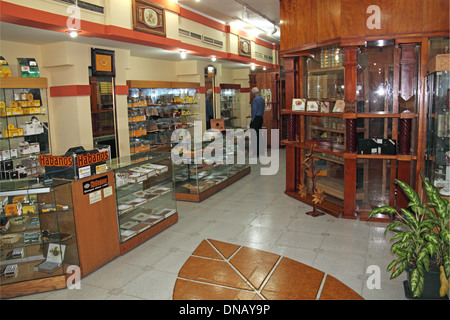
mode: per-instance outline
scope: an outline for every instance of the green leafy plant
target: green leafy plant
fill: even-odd
[[[424,274],[431,268],[441,271],[441,279],[450,277],[450,255],[449,251],[450,239],[449,225],[450,211],[449,201],[441,197],[437,189],[423,178],[424,189],[430,202],[422,203],[419,196],[413,188],[400,180],[395,180],[405,193],[409,200],[407,208],[401,208],[399,212],[391,206],[385,206],[374,209],[369,215],[369,219],[376,214],[387,213],[399,217],[386,227],[385,233],[392,230],[395,234],[390,241],[396,241],[391,245],[391,250],[398,258],[392,261],[386,269],[392,272],[391,279],[398,277],[409,266],[412,270],[410,277],[410,289],[413,297],[420,297],[424,287]],[[441,280],[441,289],[445,285]]]

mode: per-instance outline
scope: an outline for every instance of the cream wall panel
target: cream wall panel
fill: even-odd
[[[176,33],[173,34],[173,38],[189,44],[200,46],[206,48],[224,52],[227,52],[227,35],[226,33],[182,17],[180,17],[173,25],[175,28]],[[179,28],[202,35],[203,36],[209,37],[223,42],[223,47],[213,45],[206,43],[201,40],[194,39],[189,37],[179,36],[178,28]]]
[[[127,80],[140,80],[163,81],[176,81],[176,75],[175,71],[176,65],[171,61],[144,58],[140,57],[130,56],[130,69],[126,71],[126,76]]]
[[[3,1],[35,9],[53,13],[60,15],[69,17],[71,14],[67,12],[68,8],[73,5],[53,1],[45,0],[5,0]],[[97,23],[104,24],[105,22],[105,16],[106,15],[82,9],[80,11],[80,16],[81,20],[84,20]],[[117,1],[129,2],[131,7],[131,0],[114,0]],[[99,0],[99,3],[103,3],[103,0]]]
[[[52,143],[52,154],[57,155],[61,155],[65,153],[68,148],[81,145],[88,150],[93,148],[92,134],[92,130],[90,118],[90,96],[81,96],[79,97],[58,97],[52,98],[52,107],[49,111],[50,121],[51,128],[50,128]]]
[[[166,10],[165,9],[166,29],[166,37],[172,39],[178,39],[178,29],[179,19],[181,19],[176,13]]]
[[[104,0],[105,4],[105,24],[109,25],[113,25],[124,28],[129,29],[133,29],[132,10],[132,0]]]
[[[5,41],[0,39],[0,53],[7,61],[10,67],[13,78],[19,76],[17,58],[35,58],[38,64],[40,71],[41,77],[45,77],[49,78],[49,75],[43,67],[42,69],[42,60],[41,49],[39,45],[33,45],[16,42],[9,41]]]

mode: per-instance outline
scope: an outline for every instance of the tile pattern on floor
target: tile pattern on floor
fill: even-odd
[[[305,264],[332,276],[352,289],[366,300],[406,300],[403,287],[406,274],[390,280],[390,272],[386,271],[387,266],[395,257],[390,251],[392,233],[385,234],[386,223],[343,219],[327,215],[314,218],[305,214],[311,207],[284,194],[286,173],[285,164],[285,149],[279,149],[279,170],[275,175],[267,176],[260,174],[261,164],[252,165],[252,173],[200,203],[177,201],[179,219],[177,223],[126,254],[117,258],[82,279],[80,289],[64,289],[14,298],[19,300],[32,299],[52,300],[129,299],[171,300],[180,269],[204,239],[212,239],[273,253]],[[206,285],[189,281],[189,284],[215,291],[221,290],[222,299],[249,298],[247,291]],[[237,248],[229,247],[227,252],[221,251],[228,259]],[[379,274],[367,273],[371,266],[379,266]],[[377,286],[368,286],[376,279]],[[260,299],[251,292],[250,298]],[[212,242],[217,249],[219,244]]]
[[[173,300],[312,300],[316,299],[327,300],[362,300],[362,297],[353,290],[335,278],[323,272],[299,262],[276,254],[257,249],[210,239],[202,241],[182,267],[175,282]]]

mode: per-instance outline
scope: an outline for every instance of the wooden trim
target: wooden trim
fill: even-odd
[[[48,83],[47,78],[43,77],[35,78],[29,77],[31,78],[21,77],[8,77],[6,78],[0,78],[0,88],[9,89],[32,88],[48,88]]]
[[[221,190],[227,187],[250,173],[251,171],[251,166],[242,171],[230,177],[226,180],[211,188],[210,188],[199,194],[181,193],[176,193],[176,200],[181,201],[196,202],[200,202],[208,198],[216,193]]]
[[[66,275],[61,275],[59,276],[52,276],[45,278],[27,281],[23,281],[10,284],[2,285],[0,287],[0,299],[6,299],[26,295],[33,294],[61,289],[66,288]]]
[[[120,254],[123,255],[130,251],[141,244],[168,228],[178,222],[178,214],[177,212],[153,226],[139,234],[131,238],[120,244]]]

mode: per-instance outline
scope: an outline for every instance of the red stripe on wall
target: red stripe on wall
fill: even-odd
[[[203,56],[208,56],[215,55],[219,59],[225,59],[241,63],[252,62],[258,65],[273,68],[277,66],[241,56],[185,43],[177,40],[136,31],[115,26],[100,24],[82,20],[81,23],[82,28],[81,33],[82,36],[103,38],[128,43],[132,43],[161,48],[167,50],[174,50],[185,49],[189,51],[188,54]],[[6,22],[36,28],[60,32],[66,32],[67,28],[67,17],[44,11],[30,8],[7,2],[0,1],[1,8],[0,13],[0,20]],[[181,8],[177,5],[181,14],[187,18],[190,17],[198,22],[225,32],[229,32],[230,28],[215,21]],[[252,39],[258,44],[270,48],[276,48],[276,46],[257,39]],[[160,0],[163,3],[174,3],[170,1]],[[175,12],[178,10],[174,7]]]
[[[90,86],[88,85],[67,85],[65,86],[54,86],[50,87],[50,96],[53,97],[59,97],[78,96],[90,96],[91,92]]]
[[[115,87],[115,91],[116,95],[128,95],[129,91],[129,89],[127,85],[116,85]]]
[[[241,88],[240,91],[240,93],[250,93],[251,91],[251,89],[249,88]]]

